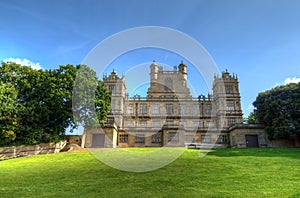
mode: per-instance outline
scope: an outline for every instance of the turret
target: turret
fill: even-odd
[[[158,77],[158,67],[157,63],[153,60],[152,64],[150,66],[150,72],[151,82],[156,81]]]
[[[186,80],[187,78],[187,67],[183,62],[182,60],[178,67],[180,73],[181,71],[182,74],[184,79]]]

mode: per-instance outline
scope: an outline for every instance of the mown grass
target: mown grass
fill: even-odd
[[[141,173],[127,172],[114,169],[98,161],[94,155],[87,151],[43,155],[0,161],[0,197],[294,197],[300,197],[300,149],[273,149],[267,148],[265,149],[219,149],[211,150],[205,157],[199,158],[199,150],[189,149],[185,151],[183,155],[172,163],[155,171]],[[130,149],[141,153],[144,149]]]

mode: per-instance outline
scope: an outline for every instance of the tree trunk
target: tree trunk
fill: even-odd
[[[296,136],[295,139],[295,147],[298,147],[299,149],[300,145],[300,136]]]

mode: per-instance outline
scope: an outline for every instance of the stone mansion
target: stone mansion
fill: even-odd
[[[192,97],[189,89],[187,85],[187,66],[182,62],[171,70],[165,70],[154,61],[150,66],[150,85],[146,97],[142,97],[137,95],[129,99],[126,88],[125,76],[120,76],[113,70],[110,75],[103,77],[103,81],[108,89],[112,94],[111,110],[105,127],[101,128],[85,130],[82,136],[82,146],[87,148],[102,147],[151,147],[174,146],[203,146],[208,145],[220,147],[261,147],[267,145],[268,140],[264,131],[263,127],[256,125],[248,125],[242,124],[243,120],[243,115],[241,107],[241,98],[239,90],[239,84],[237,75],[231,74],[226,70],[220,76],[216,75],[214,78],[212,94],[208,94],[207,96],[201,95],[196,98]]]

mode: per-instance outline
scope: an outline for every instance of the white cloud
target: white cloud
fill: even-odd
[[[292,83],[299,83],[300,81],[300,77],[291,77],[293,78],[288,77],[288,79],[287,77],[284,81],[278,82],[272,87],[277,87],[282,85],[286,85]]]
[[[284,85],[292,83],[299,83],[300,82],[300,78],[295,77],[291,78],[289,78],[289,77],[284,80]]]
[[[254,109],[254,108],[253,104],[249,104],[247,108],[248,111],[253,111]]]
[[[6,58],[8,59],[4,59],[3,62],[14,62],[23,66],[27,66],[31,67],[31,68],[36,70],[43,69],[39,62],[33,62],[25,58],[24,59],[18,58]]]

